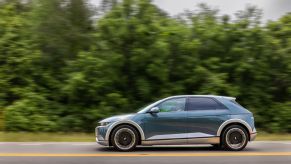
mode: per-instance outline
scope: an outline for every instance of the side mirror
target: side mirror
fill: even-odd
[[[160,111],[159,107],[154,107],[150,109],[149,112],[150,113],[159,113]]]

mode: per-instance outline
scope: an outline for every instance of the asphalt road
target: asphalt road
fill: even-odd
[[[259,141],[250,143],[244,151],[236,152],[230,152],[217,150],[208,145],[166,146],[138,147],[134,152],[118,152],[111,148],[100,146],[98,144],[89,142],[38,142],[0,142],[0,164],[88,164],[109,164],[113,163],[136,164],[147,164],[151,163],[160,164],[194,164],[192,163],[203,164],[213,163],[222,164],[248,164],[252,163],[259,164],[291,164],[291,141],[286,142],[286,141]]]

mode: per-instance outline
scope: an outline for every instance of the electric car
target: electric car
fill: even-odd
[[[206,95],[182,95],[178,96],[171,96],[153,103],[143,108],[138,112],[134,114],[115,116],[105,119],[99,122],[100,126],[97,126],[95,130],[97,143],[106,146],[112,146],[120,151],[131,151],[138,145],[173,145],[196,144],[210,144],[216,147],[226,150],[238,151],[244,149],[249,141],[253,141],[257,134],[254,122],[254,118],[252,113],[237,103],[233,97]]]

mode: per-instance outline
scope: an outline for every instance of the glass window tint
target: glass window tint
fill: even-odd
[[[189,111],[194,110],[210,110],[221,109],[225,109],[225,107],[221,104],[217,102],[211,98],[200,98],[196,97],[198,98],[189,98],[187,107]]]
[[[185,110],[186,98],[176,98],[168,100],[167,100],[159,104],[158,106],[160,110],[160,112],[168,112],[183,111]]]

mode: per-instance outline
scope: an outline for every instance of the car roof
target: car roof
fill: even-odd
[[[233,97],[226,96],[214,95],[174,95],[176,96],[171,96],[167,98],[172,98],[187,97],[206,97],[219,98],[223,98],[231,100],[235,100],[237,98]]]

